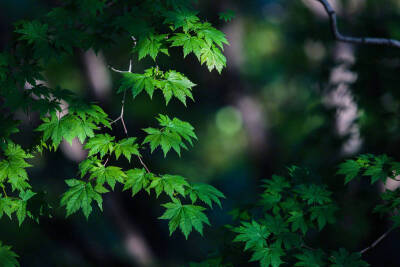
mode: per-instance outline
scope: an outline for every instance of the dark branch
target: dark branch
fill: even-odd
[[[359,253],[362,254],[373,248],[385,238],[391,231],[395,229],[394,227],[393,227],[388,230],[376,240],[369,246],[366,248],[360,251]]]
[[[357,44],[365,44],[378,45],[389,46],[393,47],[400,48],[400,41],[392,39],[382,38],[362,37],[358,37],[346,36],[341,34],[338,29],[336,13],[335,11],[329,3],[328,0],[316,0],[322,4],[325,10],[328,14],[329,16],[331,29],[332,33],[337,41],[338,41]]]

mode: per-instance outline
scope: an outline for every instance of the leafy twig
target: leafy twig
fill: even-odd
[[[110,123],[111,124],[112,124],[120,120],[123,126],[124,132],[128,137],[128,132],[124,119],[124,107],[126,94],[126,90],[125,89],[122,101],[121,112],[119,117]],[[131,73],[132,69],[132,60],[130,60],[129,67],[130,68],[126,71],[119,70],[112,67],[109,68],[115,72],[122,73]],[[139,159],[140,163],[145,169],[148,173],[151,173],[149,169],[145,163],[140,155],[137,155],[138,159]]]

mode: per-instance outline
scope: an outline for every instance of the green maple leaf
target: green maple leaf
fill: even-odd
[[[183,48],[183,53],[185,58],[189,53],[193,52],[200,61],[201,49],[206,46],[207,46],[206,42],[202,39],[197,36],[193,36],[189,34],[183,33],[177,33],[172,37],[168,40],[172,42],[171,47],[182,46]]]
[[[312,267],[320,267],[327,266],[327,265],[324,259],[326,258],[326,254],[320,249],[316,250],[304,250],[302,254],[298,254],[294,256],[298,259],[298,262],[296,262],[295,266]]]
[[[350,253],[345,249],[340,247],[339,251],[334,251],[329,259],[332,263],[330,266],[335,267],[365,267],[370,266],[370,265],[361,259],[361,254],[359,253]]]
[[[210,72],[215,68],[220,74],[222,70],[226,65],[226,59],[224,55],[222,54],[221,50],[216,47],[214,46],[216,45],[210,45],[212,46],[203,47],[201,51],[200,62],[202,64],[206,63],[207,66]]]
[[[167,209],[159,219],[165,219],[169,220],[169,227],[170,235],[179,227],[184,235],[186,239],[187,239],[193,228],[197,231],[202,235],[203,233],[203,224],[211,225],[210,224],[207,216],[202,212],[206,209],[202,207],[194,205],[182,205],[178,199],[172,199],[174,201],[161,205]]]
[[[281,259],[285,254],[283,250],[278,246],[274,246],[274,245],[270,247],[257,247],[250,261],[259,261],[261,266],[262,267],[267,267],[271,266],[274,267],[278,267],[283,263],[284,263]]]
[[[98,153],[100,153],[100,158],[103,158],[106,154],[110,153],[111,154],[112,153],[114,149],[114,145],[113,140],[114,142],[115,137],[113,137],[108,134],[98,134],[88,140],[84,147],[85,149],[89,149],[88,157],[89,155],[89,157]]]
[[[72,140],[77,136],[82,144],[87,137],[94,137],[94,133],[93,130],[97,129],[96,123],[101,123],[107,126],[109,125],[108,120],[102,117],[103,116],[98,116],[97,112],[92,110],[91,113],[86,113],[82,111],[78,111],[71,107],[70,110],[70,114],[58,119],[55,112],[51,112],[51,117],[46,117],[42,118],[43,123],[34,131],[39,131],[43,132],[42,140],[45,142],[50,139],[55,150],[61,142],[63,138],[71,144]],[[96,114],[95,117],[91,115],[92,113]]]
[[[265,180],[263,180],[264,184],[263,186],[265,189],[264,193],[279,194],[285,190],[285,189],[290,187],[290,183],[288,182],[286,178],[277,175],[273,175],[271,179]]]
[[[330,195],[332,194],[332,193],[326,190],[323,186],[320,186],[313,184],[309,185],[299,185],[294,191],[300,195],[301,199],[306,200],[308,205],[317,204],[321,204],[330,203],[331,201]]]
[[[81,178],[83,178],[87,172],[91,170],[91,169],[101,165],[101,160],[100,160],[96,157],[90,157],[84,160],[79,164],[79,168],[81,173]]]
[[[69,108],[68,108],[70,113],[73,113],[80,117],[83,122],[88,123],[93,123],[97,125],[101,124],[106,127],[110,129],[111,129],[110,121],[107,114],[106,114],[102,108],[96,105],[89,105],[78,100],[71,100],[69,103]],[[96,129],[98,128],[94,128],[92,129]]]
[[[392,191],[388,189],[386,191],[381,194],[381,199],[385,202],[382,204],[378,205],[374,208],[374,212],[377,212],[382,214],[387,213],[391,213],[392,211],[397,209],[400,205],[400,188],[397,188],[393,191]]]
[[[118,159],[122,153],[125,157],[130,163],[131,155],[135,155],[140,156],[139,150],[139,146],[136,142],[135,144],[136,138],[134,137],[129,137],[131,138],[126,138],[121,140],[117,143],[115,144],[114,151],[116,159],[118,160]]]
[[[291,211],[290,213],[290,217],[288,218],[288,222],[292,223],[292,231],[294,232],[298,230],[301,230],[304,235],[305,235],[308,229],[308,226],[304,218],[304,215],[302,211]]]
[[[205,203],[211,208],[212,208],[212,202],[215,202],[220,207],[221,207],[221,203],[219,198],[225,198],[224,194],[211,185],[205,184],[195,184],[190,186],[187,190],[189,196],[193,204],[199,199]]]
[[[74,213],[80,209],[81,209],[87,220],[92,210],[92,206],[91,205],[92,201],[96,201],[101,211],[102,209],[102,196],[93,189],[92,185],[88,182],[80,180],[73,179],[65,180],[70,189],[64,193],[61,199],[61,206],[66,206],[67,213],[66,215],[67,217]]]
[[[174,30],[175,30],[181,27],[186,32],[196,24],[199,20],[200,19],[196,16],[197,12],[192,10],[184,9],[179,9],[175,11],[168,11],[163,14],[165,18],[164,23],[166,24],[170,24]]]
[[[61,120],[60,119],[62,136],[68,143],[72,144],[72,140],[77,136],[81,143],[85,142],[86,137],[94,137],[94,132],[92,130],[97,129],[96,125],[89,121],[85,121],[74,115],[66,115],[68,116],[64,116]]]
[[[373,163],[366,167],[366,170],[363,175],[366,176],[370,176],[371,181],[371,185],[372,184],[380,180],[384,183],[386,182],[387,178],[391,176],[389,168],[385,167],[388,162],[389,164],[390,158],[385,155],[375,156]]]
[[[16,211],[16,209],[15,200],[11,198],[7,197],[0,197],[0,218],[2,218],[5,213],[11,220],[12,216],[12,213]]]
[[[194,132],[194,128],[190,123],[183,121],[182,121],[177,118],[173,118],[172,120],[166,115],[159,114],[157,118],[158,122],[159,122],[160,126],[164,127],[168,130],[172,131],[178,134],[184,139],[189,142],[190,145],[193,145],[192,140],[193,139],[197,139],[197,137]]]
[[[359,174],[361,167],[357,161],[353,160],[347,160],[346,162],[342,163],[339,165],[339,169],[336,174],[340,174],[345,175],[345,184],[349,183],[352,180]]]
[[[167,106],[173,95],[177,98],[186,106],[186,96],[193,100],[193,96],[191,92],[192,88],[197,84],[192,83],[189,79],[182,74],[175,71],[171,70],[165,73],[165,79],[160,82],[161,89],[163,93]]]
[[[197,25],[196,31],[199,37],[202,38],[208,43],[209,47],[213,46],[215,44],[221,48],[223,51],[223,44],[229,44],[229,43],[226,38],[224,33],[211,26],[211,24],[207,22],[206,23],[200,24]]]
[[[327,204],[329,205],[319,206],[314,206],[310,208],[311,216],[311,221],[317,220],[319,230],[322,230],[326,224],[327,223],[331,223],[331,224],[335,223],[336,220],[334,214],[337,210],[338,209],[335,205],[331,204]]]
[[[121,168],[114,166],[110,166],[104,167],[106,166],[100,164],[100,165],[96,166],[91,169],[91,173],[90,178],[96,178],[96,186],[100,186],[101,187],[106,181],[113,191],[117,181],[121,183],[123,183],[127,175],[123,172]]]
[[[266,226],[269,231],[275,235],[280,235],[280,234],[289,232],[288,228],[288,223],[285,221],[283,219],[280,215],[272,216],[268,214],[265,215],[265,220],[261,223]]]
[[[151,179],[155,176],[152,174],[147,173],[145,169],[133,169],[126,171],[127,178],[125,179],[123,191],[130,189],[132,190],[132,197],[137,194],[140,190],[145,189],[147,188],[150,183]]]
[[[220,19],[226,22],[229,22],[236,16],[234,11],[232,10],[225,10],[227,11],[221,12],[219,14],[219,19]]]
[[[152,181],[149,187],[149,189],[155,188],[154,189],[156,193],[157,197],[164,191],[166,194],[172,198],[174,198],[177,193],[183,196],[187,195],[186,194],[185,187],[189,187],[190,186],[184,177],[177,175],[171,175],[167,174],[160,177],[153,177]]]
[[[165,129],[145,128],[147,129],[143,129],[148,135],[144,138],[143,144],[149,143],[151,150],[151,154],[159,145],[163,151],[165,157],[171,148],[173,148],[177,153],[180,157],[180,148],[182,147],[186,149],[187,149],[180,136],[175,132]]]
[[[20,226],[21,226],[27,215],[27,202],[25,201],[20,200],[18,201],[14,201],[14,205],[16,206],[16,213],[19,225]]]
[[[302,235],[298,234],[299,233],[288,232],[284,232],[279,234],[276,236],[276,245],[281,246],[283,245],[286,249],[300,248],[304,243],[303,240]]]
[[[239,234],[234,238],[233,242],[245,242],[245,251],[252,248],[258,248],[267,246],[267,238],[271,235],[266,226],[260,224],[253,220],[252,222],[242,222],[242,225],[231,230],[234,232]]]
[[[20,28],[15,31],[16,32],[21,34],[19,40],[27,40],[29,45],[30,44],[43,42],[47,42],[47,34],[48,26],[47,24],[43,24],[36,20],[35,20],[27,22],[23,22],[20,24]]]
[[[0,262],[1,266],[6,267],[19,267],[20,265],[17,259],[19,257],[16,253],[11,250],[11,246],[8,246],[4,245],[0,240]]]
[[[4,182],[7,178],[8,183],[10,183],[13,191],[17,190],[21,191],[26,189],[31,187],[27,182],[28,178],[25,168],[32,166],[24,160],[33,156],[27,153],[18,145],[14,144],[10,142],[4,150],[4,154],[7,158],[1,161],[0,162],[0,182]]]
[[[155,60],[159,52],[162,52],[168,55],[168,53],[166,49],[161,47],[163,47],[163,42],[166,38],[169,35],[165,34],[154,35],[152,33],[147,36],[143,38],[140,39],[137,44],[133,51],[135,52],[137,51],[139,55],[139,61],[143,58],[148,55],[154,60]]]
[[[132,94],[134,98],[138,95],[144,90],[149,94],[150,98],[152,98],[157,82],[155,79],[153,74],[154,70],[153,68],[149,68],[151,69],[146,69],[144,74],[130,73],[122,73],[123,77],[121,81],[121,85],[118,91],[118,93],[119,93],[131,88]]]
[[[53,143],[53,146],[57,147],[61,142],[63,137],[64,130],[62,126],[61,122],[56,115],[55,111],[54,113],[52,113],[50,118],[46,117],[42,118],[43,123],[35,130],[37,131],[41,131],[43,132],[43,136],[42,138],[45,143],[48,139],[51,139]]]

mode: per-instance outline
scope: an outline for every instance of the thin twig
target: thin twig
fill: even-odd
[[[383,38],[363,37],[358,37],[346,36],[341,34],[338,29],[336,12],[335,11],[329,3],[328,0],[315,0],[322,4],[325,10],[328,14],[330,20],[330,24],[332,33],[337,41],[338,41],[357,44],[363,44],[380,45],[389,46],[393,47],[400,48],[400,41],[392,39]]]
[[[123,126],[124,132],[128,137],[128,132],[124,119],[124,108],[126,95],[126,91],[125,89],[121,105],[121,111],[120,116],[110,123],[111,124],[112,124],[120,120]],[[110,67],[110,69],[116,72],[121,73],[130,73],[132,70],[132,60],[130,60],[129,67],[127,71],[124,71],[116,69],[112,67]],[[151,172],[144,162],[141,156],[139,155],[137,155],[138,158],[141,164],[145,169],[148,173],[152,173]],[[134,37],[132,35],[133,40],[135,41]]]
[[[104,164],[103,163],[104,168],[107,164],[109,160],[109,158],[108,156]]]
[[[359,253],[362,254],[366,252],[374,247],[384,239],[389,233],[395,229],[394,227],[393,227],[388,230],[376,240],[369,246],[366,248],[360,251]]]
[[[120,73],[127,73],[131,71],[124,71],[116,69],[113,67],[109,66],[112,71]]]
[[[143,161],[141,156],[139,155],[138,154],[138,158],[141,164],[145,169],[148,173],[152,173],[151,172]]]

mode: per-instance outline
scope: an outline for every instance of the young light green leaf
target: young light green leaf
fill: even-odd
[[[196,25],[197,27],[196,31],[199,37],[202,38],[208,43],[209,47],[211,47],[215,44],[221,48],[223,51],[223,44],[229,44],[229,43],[226,38],[224,33],[211,26],[211,24],[207,22],[200,24]]]
[[[213,46],[204,47],[202,48],[201,53],[200,60],[201,64],[206,63],[207,66],[210,72],[215,68],[220,74],[222,70],[226,65],[226,59],[219,48],[215,47],[215,45],[211,45]]]

